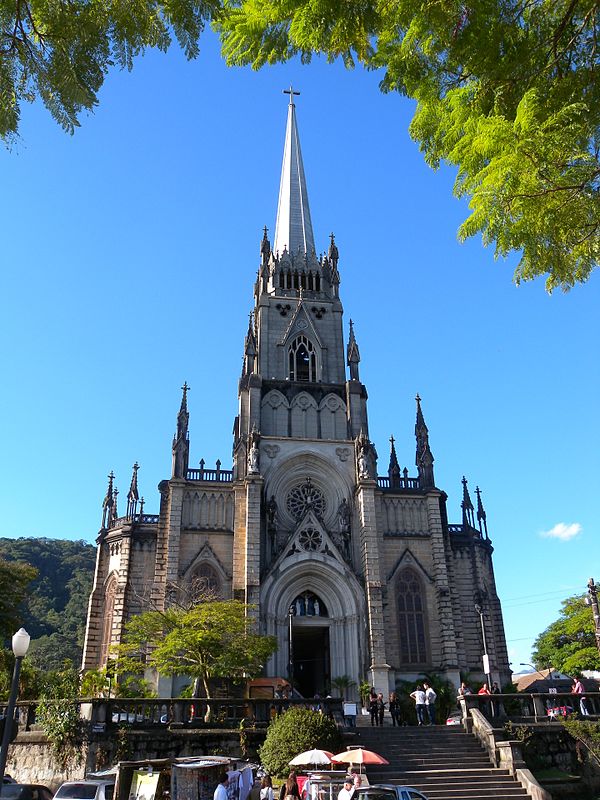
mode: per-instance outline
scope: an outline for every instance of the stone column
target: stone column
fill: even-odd
[[[384,621],[382,597],[382,582],[380,573],[376,518],[375,500],[376,480],[359,480],[356,492],[356,505],[360,522],[360,546],[366,591],[368,636],[369,642],[371,683],[380,691],[387,692],[389,687],[389,666],[386,661]]]
[[[152,607],[159,609],[164,608],[167,597],[167,587],[169,583],[177,584],[179,577],[179,554],[183,495],[186,482],[180,479],[172,479],[168,481],[161,481],[159,488],[161,495],[160,513],[157,534],[154,583],[151,594]]]
[[[93,586],[88,605],[88,612],[82,661],[82,669],[92,669],[100,666],[101,641],[103,627],[102,616],[104,601],[104,584],[107,575],[109,556],[108,549],[105,543],[105,533],[101,531],[98,542]]]
[[[460,683],[460,674],[458,666],[458,659],[448,571],[442,521],[440,511],[440,493],[436,491],[428,492],[426,503],[428,524],[431,540],[431,548],[434,570],[434,577],[437,600],[437,612],[440,636],[439,647],[441,659],[441,665],[447,678],[458,687]]]
[[[246,517],[245,522],[246,536],[244,580],[245,584],[245,602],[256,607],[249,613],[255,620],[259,620],[260,580],[260,559],[261,503],[264,482],[262,476],[249,474],[245,479],[246,493],[246,500],[245,507]]]
[[[233,562],[232,566],[233,572],[232,588],[233,598],[245,603],[246,599],[245,585],[246,563],[247,534],[246,495],[246,480],[239,480],[234,486],[234,500],[235,504],[234,519]]]

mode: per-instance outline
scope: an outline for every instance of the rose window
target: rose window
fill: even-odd
[[[312,528],[305,528],[299,535],[299,545],[306,551],[318,551],[321,547],[323,542],[321,533],[317,530]]]
[[[310,510],[314,511],[319,517],[323,517],[326,509],[326,504],[324,496],[320,489],[314,486],[309,478],[304,483],[293,488],[289,493],[287,497],[287,510],[295,519],[299,520]]]

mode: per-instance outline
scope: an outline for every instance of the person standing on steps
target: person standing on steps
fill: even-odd
[[[399,708],[399,701],[398,703],[396,692],[391,692],[389,696],[388,707],[392,720],[392,725],[396,727],[397,723],[400,727]]]
[[[369,695],[369,710],[371,718],[371,726],[377,725],[377,693],[374,687],[371,687]]]
[[[433,726],[436,724],[436,711],[435,704],[437,697],[436,693],[428,682],[424,682],[423,686],[425,693],[425,702],[429,720],[429,724]]]
[[[495,701],[491,703],[491,711],[492,717],[498,717],[500,712],[499,711],[499,702]],[[499,694],[501,693],[497,682],[493,682],[491,690],[491,695]]]
[[[418,684],[415,691],[410,694],[410,697],[414,699],[416,710],[417,722],[419,726],[424,725],[426,720],[426,705],[425,701],[426,699],[422,684]]]
[[[383,693],[379,692],[377,696],[377,711],[378,725],[383,726],[385,707],[386,704],[383,698]]]

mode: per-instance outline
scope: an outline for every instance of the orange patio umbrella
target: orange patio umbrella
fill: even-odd
[[[385,758],[374,752],[361,747],[354,748],[332,756],[331,759],[332,762],[354,764],[362,766],[363,764],[380,765],[386,765],[390,763]]]

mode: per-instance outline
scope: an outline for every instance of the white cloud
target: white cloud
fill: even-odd
[[[541,532],[540,535],[544,538],[551,538],[563,541],[568,541],[579,535],[582,531],[582,526],[578,523],[573,523],[567,524],[560,522],[550,529],[551,530]]]

